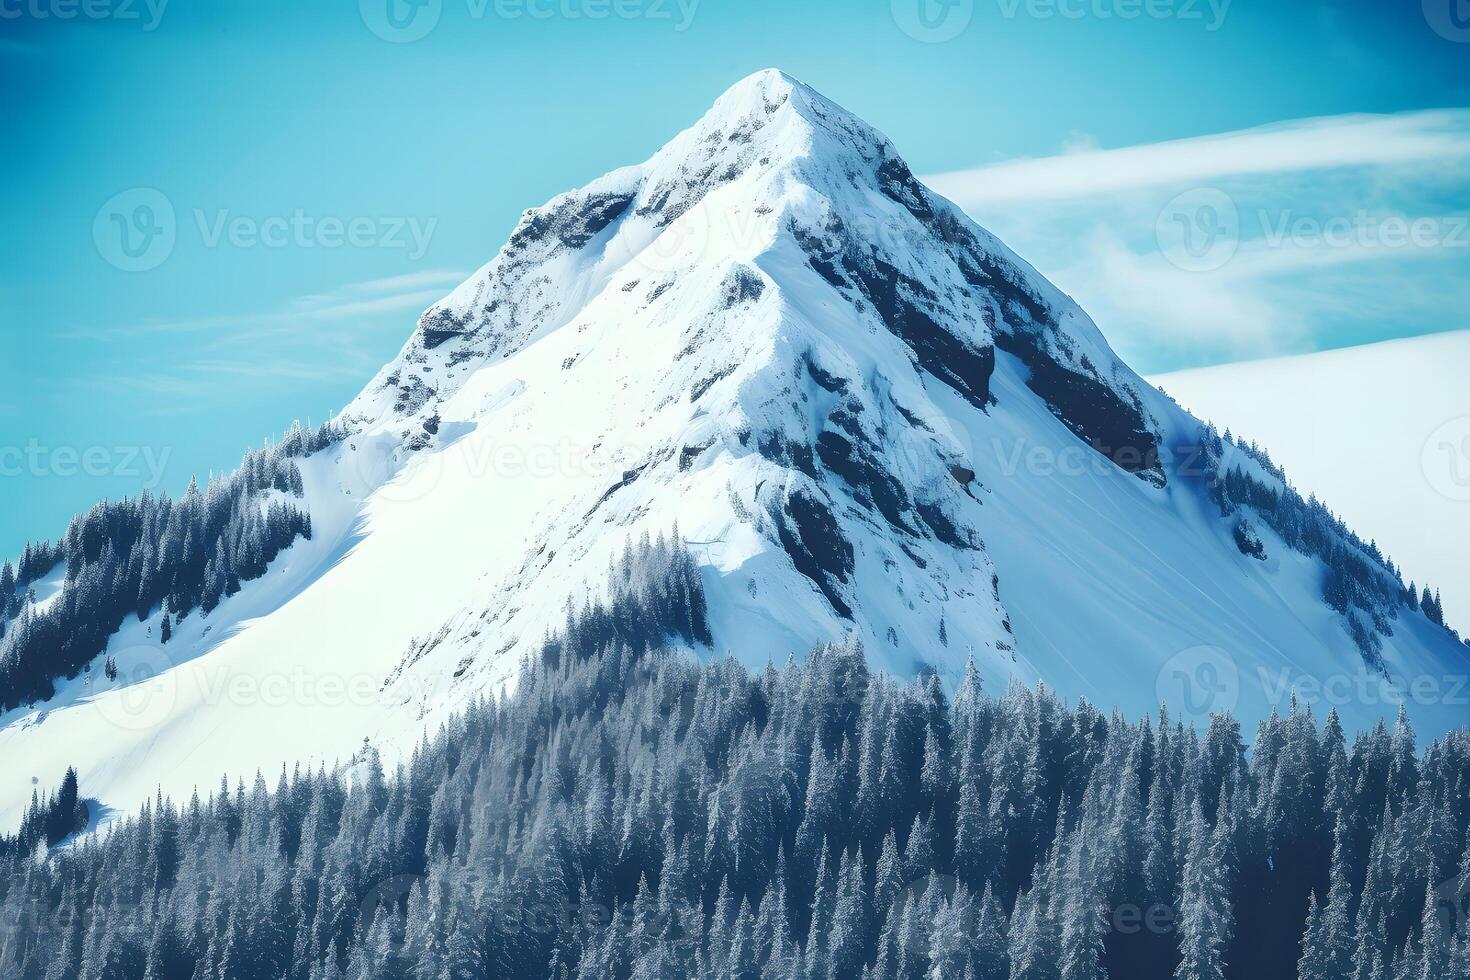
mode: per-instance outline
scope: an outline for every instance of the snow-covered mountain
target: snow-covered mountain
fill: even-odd
[[[150,624],[130,617],[108,646],[121,674],[62,681],[51,701],[0,717],[0,826],[13,824],[34,776],[49,782],[74,763],[86,794],[126,810],[161,788],[173,795],[287,762],[345,759],[365,740],[400,752],[445,714],[512,681],[518,664],[603,585],[623,548],[643,535],[682,535],[702,570],[714,648],[758,665],[844,636],[860,639],[875,665],[907,676],[925,667],[956,680],[971,653],[992,690],[1014,677],[1141,715],[1163,695],[1187,715],[1231,708],[1250,721],[1286,699],[1291,684],[1340,676],[1405,679],[1465,672],[1465,647],[1398,601],[1394,577],[1339,529],[1294,511],[1278,532],[1258,505],[1221,506],[1220,475],[1235,469],[1233,488],[1283,489],[1269,465],[1212,434],[1117,358],[1087,315],[1001,243],[919,183],[883,135],[788,75],[770,70],[743,80],[654,156],[528,211],[494,259],[423,315],[408,343],[341,415],[349,436],[300,462],[313,533],[209,613],[185,617],[165,648]],[[1398,700],[1370,694],[1332,701],[1353,725],[1396,713]],[[1442,696],[1411,707],[1422,729],[1460,725],[1470,711]],[[1348,569],[1334,609],[1325,600],[1322,554]]]
[[[1266,446],[1301,490],[1328,500],[1354,530],[1379,542],[1421,586],[1427,581],[1443,591],[1446,621],[1464,630],[1470,627],[1470,431],[1470,401],[1465,372],[1470,363],[1470,329],[1327,351],[1176,372],[1150,378],[1192,412]]]

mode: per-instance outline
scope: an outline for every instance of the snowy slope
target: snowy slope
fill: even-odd
[[[702,119],[641,165],[621,169],[526,214],[499,255],[424,315],[402,351],[342,414],[352,435],[302,466],[315,532],[207,616],[189,616],[166,649],[131,619],[110,646],[124,675],[114,686],[93,673],[63,685],[51,703],[0,717],[0,824],[13,823],[35,777],[78,765],[84,793],[125,812],[160,786],[173,795],[297,760],[345,760],[368,738],[392,756],[465,701],[503,688],[573,602],[600,591],[606,568],[630,538],[679,530],[701,563],[716,647],[757,665],[845,635],[861,639],[874,665],[906,675],[926,665],[955,680],[971,651],[992,690],[1013,677],[1142,714],[1162,695],[1195,714],[1232,707],[1249,721],[1288,696],[1275,682],[1364,671],[1341,617],[1320,602],[1322,567],[1263,532],[1269,560],[1249,559],[1169,450],[1198,442],[1201,425],[1120,362],[1085,313],[1000,243],[916,182],[886,138],[786,74],[765,71],[736,85]],[[1464,653],[1448,634],[1404,616],[1383,646],[1392,676],[1443,675]],[[1463,723],[1466,709],[1440,700],[1414,707],[1426,731]],[[1356,725],[1396,711],[1396,702],[1357,698],[1338,707]]]
[[[1470,445],[1470,390],[1465,377],[1470,364],[1470,331],[1458,331],[1318,353],[1173,373],[1151,378],[1198,416],[1266,446],[1299,487],[1328,501],[1358,533],[1374,539],[1422,584],[1427,580],[1442,589],[1447,621],[1464,631],[1470,628]]]

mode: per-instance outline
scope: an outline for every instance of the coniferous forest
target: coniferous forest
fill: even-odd
[[[60,788],[43,800],[35,791],[17,834],[13,836],[0,835],[0,856],[34,855],[39,845],[43,850],[57,844],[88,825],[89,811],[87,805],[80,800],[78,776],[74,768],[69,768],[64,775]]]
[[[1470,980],[1470,597],[1470,321],[1470,0],[911,0],[762,3],[710,0],[0,1],[0,65],[13,273],[0,295],[16,326],[0,364],[0,980]]]
[[[1264,560],[1268,555],[1249,523],[1253,517],[1273,529],[1291,549],[1321,560],[1326,570],[1322,582],[1322,600],[1340,615],[1367,666],[1382,671],[1382,637],[1394,635],[1393,623],[1404,607],[1458,638],[1458,633],[1447,625],[1438,591],[1425,586],[1421,593],[1413,581],[1405,586],[1401,572],[1373,541],[1365,542],[1314,495],[1304,498],[1263,448],[1235,438],[1227,431],[1223,437],[1208,423],[1201,430],[1199,444],[1184,453],[1183,472],[1200,479],[1206,496],[1218,507],[1221,518],[1234,520],[1232,534],[1241,553]],[[1229,446],[1276,483],[1267,483],[1237,464],[1223,463]]]
[[[245,582],[260,577],[276,555],[298,537],[311,538],[311,516],[291,501],[302,496],[303,486],[296,459],[321,449],[339,437],[330,422],[316,429],[292,428],[280,443],[248,453],[231,476],[210,479],[202,493],[193,480],[180,500],[149,493],[115,502],[105,501],[74,517],[60,543],[40,542],[26,546],[15,571],[8,561],[0,565],[0,712],[52,697],[55,677],[74,677],[103,651],[109,638],[129,614],[144,620],[158,612],[162,634],[167,637],[171,621],[199,609],[207,614]],[[34,583],[65,563],[62,590],[42,611],[35,611]]]
[[[574,611],[507,698],[482,702],[444,727],[390,774],[370,745],[336,769],[260,775],[185,801],[158,798],[107,835],[53,851],[9,848],[0,861],[0,975],[27,980],[524,979],[1030,980],[1272,978],[1391,980],[1470,979],[1463,899],[1470,890],[1470,735],[1456,732],[1420,749],[1408,721],[1352,736],[1304,706],[1262,723],[1248,755],[1237,723],[1221,714],[1202,733],[1167,719],[1131,721],[1035,688],[985,693],[972,667],[951,698],[932,675],[906,684],[867,670],[861,649],[837,645],[753,675],[732,658],[705,664],[661,648],[661,639],[693,640],[707,628],[695,565],[662,547],[657,564],[643,548],[621,563],[613,603]]]

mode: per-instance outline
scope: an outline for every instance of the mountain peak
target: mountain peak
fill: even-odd
[[[676,136],[643,166],[651,175],[674,168],[695,172],[709,171],[725,181],[753,166],[778,171],[804,160],[818,160],[827,170],[852,171],[854,158],[867,162],[866,170],[898,155],[889,140],[866,122],[806,84],[778,69],[766,69],[741,79],[725,91],[693,126]]]
[[[723,234],[733,253],[701,248],[697,262],[735,254],[749,258],[768,244],[777,227],[805,226],[817,230],[838,213],[858,218],[851,234],[882,236],[879,224],[904,225],[871,213],[870,198],[885,198],[926,221],[934,218],[930,198],[883,134],[806,84],[775,68],[743,77],[719,96],[695,124],[679,133],[642,164],[620,168],[525,212],[500,254],[421,316],[419,328],[400,354],[344,413],[351,421],[370,424],[431,417],[440,401],[457,389],[472,364],[492,355],[504,357],[566,324],[625,268],[668,273],[690,244]],[[575,284],[550,296],[525,286],[542,280],[549,262],[562,267],[558,276]],[[999,245],[976,227],[986,246]],[[943,236],[958,231],[952,216]]]
[[[628,546],[652,554],[661,536],[687,549],[707,603],[701,651],[731,649],[752,665],[851,636],[873,665],[903,676],[929,670],[957,683],[970,656],[991,689],[1045,678],[1064,693],[1142,713],[1164,700],[1196,721],[1232,707],[1246,723],[1266,717],[1292,686],[1370,670],[1385,679],[1441,677],[1465,655],[1454,635],[1403,603],[1403,582],[1321,505],[1300,499],[1266,458],[1219,436],[1130,371],[1073,302],[951,204],[922,186],[879,133],[788,75],[768,70],[737,83],[697,122],[644,163],[616,170],[525,213],[496,257],[423,315],[407,344],[342,415],[338,440],[299,460],[300,493],[312,532],[207,612],[177,607],[167,654],[184,676],[161,709],[172,737],[129,725],[124,690],[98,696],[100,669],[75,677],[35,718],[4,730],[0,785],[18,786],[42,746],[63,746],[104,800],[151,797],[161,770],[175,794],[216,777],[226,756],[248,768],[275,769],[308,739],[327,759],[355,751],[364,733],[411,750],[416,729],[500,688],[579,610],[628,592]],[[297,677],[302,665],[381,696],[349,697],[332,713],[317,699],[216,699],[215,669],[266,680]],[[149,623],[127,615],[108,647],[124,672],[160,657]],[[1444,730],[1464,718],[1450,699],[1416,706],[1416,724]],[[1344,704],[1345,723],[1364,724],[1397,700]],[[153,752],[159,770],[103,764],[126,751]],[[120,581],[96,562],[76,582]],[[134,609],[136,586],[115,608]]]
[[[738,106],[752,107],[765,104],[778,102],[794,89],[801,89],[811,93],[815,91],[779,68],[766,68],[748,75],[729,86],[714,102],[712,109],[726,109]]]
[[[780,69],[768,68],[749,75],[734,83],[719,96],[692,129],[727,128],[733,121],[753,119],[762,122],[786,109],[814,125],[834,115],[853,118],[850,113],[809,86]]]
[[[1234,467],[1279,496],[1288,492],[1279,476],[1223,443],[1119,360],[1081,308],[956,207],[921,184],[882,133],[788,74],[769,69],[739,80],[699,119],[641,164],[621,168],[526,212],[497,257],[423,315],[410,343],[345,414],[362,440],[388,445],[409,471],[432,466],[452,446],[494,439],[538,446],[617,447],[616,471],[564,483],[555,513],[526,516],[525,564],[501,578],[492,599],[474,598],[487,626],[455,626],[455,643],[479,650],[482,635],[540,636],[550,624],[521,587],[527,581],[566,583],[605,563],[627,534],[667,531],[673,517],[705,549],[716,636],[757,629],[760,649],[796,649],[851,631],[890,669],[953,668],[945,647],[973,648],[990,677],[1040,677],[1052,651],[1087,648],[1101,634],[1117,649],[1156,663],[1203,641],[1225,642],[1245,629],[1178,601],[1199,587],[1193,564],[1212,562],[1209,581],[1262,588],[1239,543],[1260,538],[1272,557],[1295,547],[1235,513],[1209,481]],[[1371,586],[1358,603],[1378,632],[1368,635],[1357,612],[1323,602],[1323,622],[1303,632],[1298,591],[1315,589],[1316,566],[1269,583],[1265,607],[1242,596],[1236,608],[1272,618],[1274,650],[1359,648],[1369,664],[1402,664],[1422,652],[1413,640],[1390,652],[1388,617],[1400,587],[1368,557],[1350,573]],[[1119,623],[1167,609],[1178,622],[1147,645]],[[1077,628],[1062,635],[1044,598],[1067,581]],[[1092,580],[1115,577],[1120,554],[1135,568],[1125,597],[1091,592]],[[1192,541],[1179,554],[1139,550],[1135,526],[1161,541]],[[509,656],[480,658],[481,682],[499,683]],[[1129,513],[1122,535],[1096,526],[1089,514]],[[1210,459],[1207,476],[1173,465],[1178,453]],[[780,616],[754,611],[780,594]],[[1344,537],[1331,555],[1357,548]]]

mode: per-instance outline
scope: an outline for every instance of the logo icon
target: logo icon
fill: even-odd
[[[1156,218],[1156,239],[1161,252],[1170,263],[1183,270],[1191,272],[1208,272],[1221,268],[1232,259],[1239,245],[1240,223],[1238,209],[1229,195],[1215,188],[1197,188],[1178,195],[1167,203]]]
[[[154,728],[165,720],[174,706],[178,693],[178,677],[172,659],[158,646],[138,645],[112,654],[112,660],[117,666],[117,676],[108,690],[96,695],[93,701],[100,716],[118,728],[130,731],[144,731]],[[94,683],[98,683],[103,675],[93,670]]]
[[[1447,499],[1470,503],[1470,416],[1463,416],[1451,420],[1438,427],[1426,440],[1422,448],[1421,463],[1423,473],[1432,488]]]
[[[1437,887],[1436,892],[1438,908],[1446,933],[1463,933],[1470,925],[1470,874],[1463,873],[1459,876],[1446,880]]]
[[[907,35],[923,43],[940,43],[954,39],[964,32],[971,22],[974,12],[974,0],[891,0],[891,14],[898,27]]]
[[[1159,703],[1167,705],[1178,714],[1195,721],[1206,721],[1211,714],[1232,711],[1239,700],[1240,688],[1239,670],[1233,658],[1225,651],[1217,647],[1201,645],[1187,649],[1173,656],[1162,667],[1156,680],[1156,693]]]
[[[94,218],[93,239],[100,256],[114,267],[127,272],[143,272],[156,268],[170,256],[176,242],[177,226],[173,205],[164,194],[154,188],[133,188],[115,195],[102,205]]]
[[[671,274],[687,268],[697,260],[708,247],[712,234],[710,207],[707,201],[701,200],[663,228],[659,234],[633,257],[633,262],[651,273],[658,275]]]
[[[371,886],[364,892],[359,909],[359,922],[363,932],[368,933],[378,915],[396,915],[405,907],[417,883],[421,880],[420,876],[409,874],[402,874],[387,878]]]
[[[1436,33],[1447,40],[1457,43],[1470,43],[1470,0],[1423,0],[1423,13],[1428,24]]]
[[[436,489],[443,476],[446,453],[457,450],[426,444],[413,448],[386,434],[373,436],[357,436],[347,441],[344,454],[345,472],[351,475],[354,495],[383,504],[409,503],[425,498]]]
[[[438,24],[442,11],[442,0],[359,0],[359,12],[364,23],[373,34],[390,43],[410,43],[421,39],[429,34]]]

